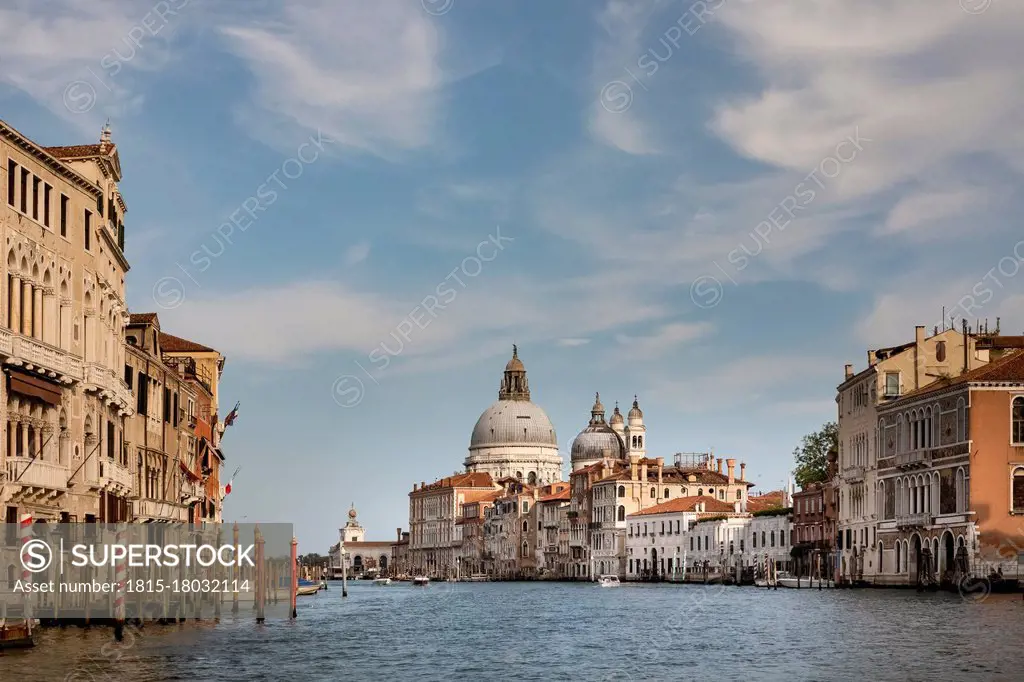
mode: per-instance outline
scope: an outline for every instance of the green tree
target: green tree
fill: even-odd
[[[796,465],[795,473],[795,480],[798,485],[803,487],[811,483],[824,481],[827,476],[828,456],[831,451],[838,449],[838,425],[835,421],[825,423],[819,431],[806,435],[802,439],[801,445],[795,448],[793,453]]]

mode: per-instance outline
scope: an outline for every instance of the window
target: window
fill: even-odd
[[[1012,493],[1013,511],[1016,513],[1024,513],[1024,467],[1019,467],[1013,472],[1012,487]]]
[[[962,442],[967,440],[967,412],[966,403],[962,397],[957,403],[957,430],[958,442]]]
[[[752,547],[753,549],[757,549],[758,545],[757,538],[757,534],[755,531],[752,535]]]
[[[742,500],[742,490],[737,488],[736,493],[736,500]]]
[[[137,400],[137,412],[141,415],[148,415],[148,404],[149,378],[146,374],[139,372],[138,377]]]
[[[665,488],[664,493],[664,497],[667,498],[670,496],[670,492],[668,488]]]
[[[773,530],[770,534],[770,537],[771,547],[775,547],[775,533]]]
[[[618,488],[618,497],[620,498],[624,498],[625,496],[625,487],[620,485]]]
[[[27,192],[29,176],[29,171],[26,169],[21,169],[21,176],[20,209],[22,213],[27,214],[28,210],[28,197]]]
[[[525,501],[523,501],[522,506],[522,513],[528,513],[529,511],[529,502]]]
[[[692,535],[690,538],[690,551],[693,551],[694,549],[694,538]]]
[[[625,507],[620,505],[618,508],[618,521],[622,522],[625,521]]]
[[[163,391],[163,422],[171,422],[171,394],[169,388],[165,387]]]
[[[675,533],[678,534],[680,533],[680,521],[676,519],[675,526]]]
[[[60,232],[62,237],[66,237],[67,233],[68,197],[62,194],[60,198]]]
[[[178,426],[179,420],[179,394],[174,392],[173,397],[172,423],[175,428]]]
[[[16,180],[18,164],[13,160],[8,158],[7,197],[7,203],[12,206],[15,206],[16,200]]]
[[[129,389],[133,389],[133,371],[131,366],[126,364],[124,371],[124,379]]]
[[[39,220],[39,210],[40,206],[39,197],[39,189],[41,181],[40,178],[33,176],[33,181],[32,188],[33,186],[32,199],[32,216],[34,220]]]
[[[885,391],[884,395],[887,397],[891,397],[898,396],[900,392],[899,381],[899,372],[887,372],[885,375]]]
[[[1024,396],[1016,396],[1012,402],[1012,443],[1016,445],[1024,445]]]
[[[703,496],[703,489],[701,488],[699,488],[697,492],[697,496]]]
[[[652,487],[650,490],[650,496],[652,499],[657,497],[657,493],[656,488]]]
[[[528,522],[526,521],[524,521],[522,525],[523,532],[528,532]]]
[[[115,432],[114,425],[111,421],[107,421],[107,453],[108,459],[113,460],[115,459]]]
[[[946,358],[946,341],[939,341],[936,345],[936,360],[939,362],[944,362]]]
[[[92,217],[92,213],[85,209],[84,218],[84,246],[85,250],[91,250],[91,237]]]
[[[52,187],[48,184],[44,184],[44,199],[43,222],[46,227],[50,227],[50,218],[51,212],[50,208]]]

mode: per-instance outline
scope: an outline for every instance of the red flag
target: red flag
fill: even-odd
[[[225,487],[225,496],[230,495],[234,478],[240,470],[240,467],[237,467],[231,478]]]

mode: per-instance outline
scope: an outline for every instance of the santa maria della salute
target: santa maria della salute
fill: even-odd
[[[648,458],[645,420],[636,395],[625,417],[616,405],[609,419],[598,393],[590,410],[590,420],[571,443],[569,480],[565,480],[555,427],[543,409],[532,401],[526,368],[515,346],[505,367],[496,399],[480,416],[473,429],[463,472],[414,486],[409,496],[409,532],[400,533],[392,553],[394,574],[445,577],[473,575],[501,578],[592,578],[598,574],[632,577],[681,577],[688,563],[682,540],[692,524],[701,519],[728,518],[731,524],[722,533],[762,532],[761,525],[779,523],[775,517],[751,523],[751,512],[789,505],[786,490],[751,498],[744,464],[703,453],[675,453],[669,466],[663,457]],[[679,528],[670,548],[659,546],[630,547],[633,515],[648,523],[668,519],[668,528]],[[778,537],[779,561],[789,565],[789,548],[784,545],[786,533],[773,527],[769,530]],[[735,552],[736,570],[765,561]],[[734,538],[734,547],[757,546]],[[678,514],[686,515],[686,528],[680,527]],[[705,560],[698,550],[692,563]]]

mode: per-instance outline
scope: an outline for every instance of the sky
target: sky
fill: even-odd
[[[325,552],[354,503],[371,539],[391,539],[407,522],[411,485],[460,471],[476,418],[494,399],[514,342],[527,368],[533,398],[552,418],[566,462],[573,436],[586,425],[596,390],[608,409],[640,398],[652,457],[707,450],[739,459],[761,491],[782,487],[801,437],[835,416],[835,390],[847,362],[863,370],[867,350],[910,341],[919,325],[999,317],[1004,333],[1024,333],[1023,276],[1024,74],[1018,57],[1024,5],[1010,0],[708,0],[694,3],[653,0],[381,0],[371,3],[348,0],[231,1],[7,0],[0,7],[0,117],[42,145],[95,143],[108,118],[124,172],[128,303],[134,312],[158,312],[164,330],[217,348],[228,357],[221,387],[221,413],[240,400],[240,417],[223,438],[227,474],[241,467],[225,507],[226,520],[294,522],[302,551]]]

